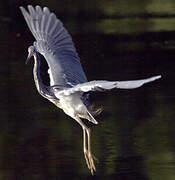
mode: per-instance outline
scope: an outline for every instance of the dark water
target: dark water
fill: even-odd
[[[103,107],[104,111],[97,119],[100,123],[96,125],[88,124],[92,131],[92,151],[98,159],[97,171],[93,177],[86,166],[82,146],[82,131],[77,123],[52,104],[40,96],[37,92],[33,81],[32,70],[32,61],[28,66],[24,65],[27,54],[27,47],[32,44],[34,40],[26,26],[17,6],[28,4],[27,0],[23,3],[12,1],[1,1],[0,39],[0,80],[1,84],[0,89],[0,172],[0,180],[45,180],[80,179],[84,180],[89,179],[111,180],[115,179],[122,180],[175,180],[175,142],[174,137],[175,125],[174,121],[175,113],[175,55],[174,50],[175,30],[175,20],[174,16],[175,2],[170,0],[165,3],[161,1],[132,1],[132,3],[120,1],[89,1],[85,3],[78,1],[74,4],[68,1],[54,1],[47,3],[36,1],[30,4],[48,5],[61,18],[72,35],[83,66],[89,80],[96,79],[119,80],[139,79],[161,74],[162,79],[146,85],[138,89],[132,90],[114,90],[110,92],[91,94],[91,101],[98,105]],[[43,63],[41,75],[47,84],[46,65]]]

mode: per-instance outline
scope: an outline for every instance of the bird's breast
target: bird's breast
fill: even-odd
[[[84,113],[86,110],[86,108],[82,101],[80,97],[80,95],[73,94],[73,95],[68,96],[64,96],[60,97],[60,101],[61,105],[62,108],[65,113],[72,117],[74,117],[78,114]]]

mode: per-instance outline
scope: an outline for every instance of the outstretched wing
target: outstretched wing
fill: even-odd
[[[56,17],[54,13],[51,13],[49,9],[45,6],[43,9],[39,6],[33,7],[30,4],[28,7],[28,13],[25,8],[21,7],[20,8],[29,28],[36,40],[34,44],[38,52],[42,54],[45,58],[48,64],[49,68],[49,75],[51,80],[50,82],[51,86],[56,85],[63,87],[71,87],[77,84],[86,82],[87,79],[83,70],[77,53],[73,43],[71,37],[67,31],[64,27],[61,21]]]
[[[80,92],[97,91],[102,91],[109,90],[114,88],[127,89],[132,89],[140,87],[144,84],[147,83],[151,82],[160,78],[161,78],[160,74],[159,76],[155,76],[150,78],[140,80],[122,81],[106,81],[104,80],[92,81],[81,84],[79,84],[71,88],[67,88],[63,90],[59,91],[56,91],[55,95],[59,97],[59,95],[64,95],[66,96],[72,94],[76,92]]]

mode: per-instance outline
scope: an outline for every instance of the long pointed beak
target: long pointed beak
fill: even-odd
[[[29,53],[25,63],[26,65],[28,63],[33,54],[31,53]]]

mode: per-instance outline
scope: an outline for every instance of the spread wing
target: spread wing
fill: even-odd
[[[55,94],[58,98],[59,96],[60,95],[67,95],[65,96],[72,94],[76,92],[80,92],[97,91],[103,91],[112,89],[116,88],[125,89],[132,89],[140,87],[144,84],[147,83],[151,82],[160,78],[161,78],[160,74],[159,76],[155,76],[150,78],[140,80],[122,81],[106,81],[104,80],[92,81],[81,84],[79,84],[71,88],[67,88],[63,90],[59,91],[58,90]]]
[[[47,62],[49,67],[50,85],[52,86],[56,85],[62,87],[71,87],[77,84],[87,82],[87,79],[81,65],[80,60],[77,53],[73,43],[71,37],[67,31],[64,27],[61,21],[56,17],[54,13],[51,13],[49,9],[45,6],[43,9],[39,6],[34,7],[29,4],[28,9],[29,13],[25,8],[21,7],[20,8],[29,28],[36,40],[37,41],[33,43],[39,53],[41,53],[45,58]]]

